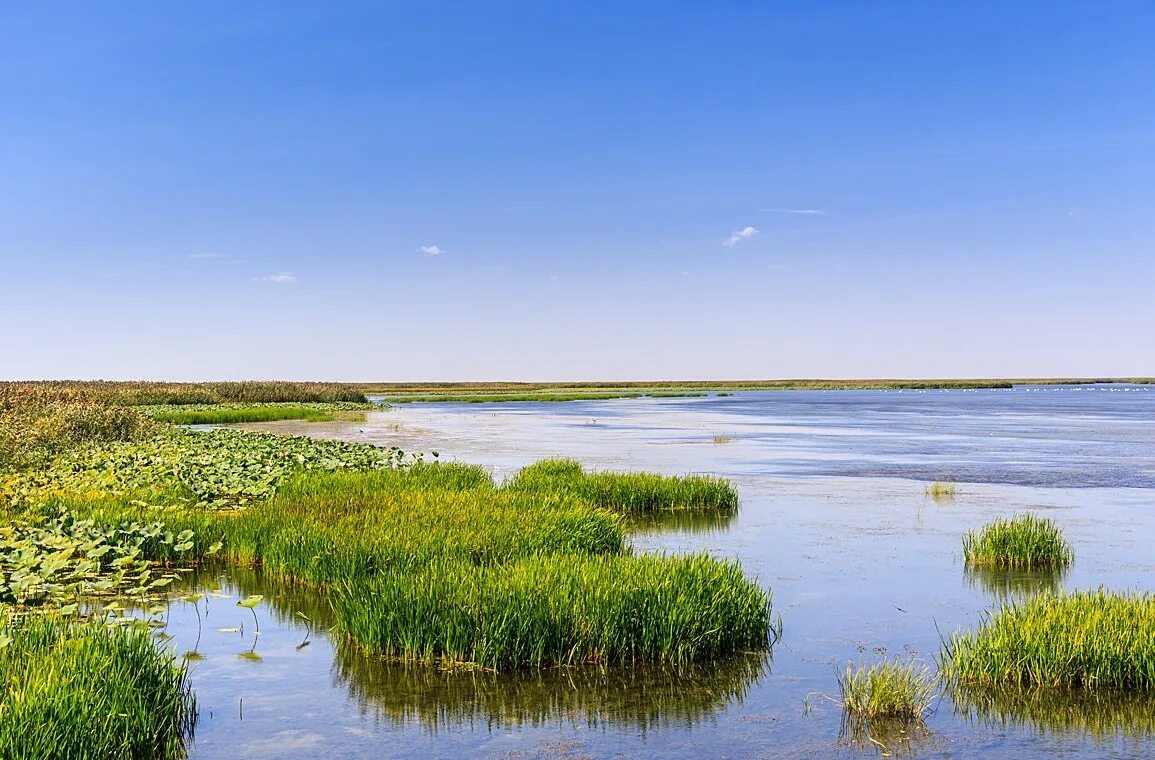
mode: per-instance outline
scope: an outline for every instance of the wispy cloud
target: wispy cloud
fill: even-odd
[[[210,252],[200,252],[196,253],[187,254],[187,259],[208,260],[216,260],[231,259],[230,255],[222,253]]]
[[[726,246],[731,247],[742,241],[750,238],[758,234],[759,230],[752,226],[747,226],[739,230],[732,232],[728,238],[722,244]]]
[[[293,283],[298,281],[298,278],[293,274],[286,272],[281,272],[272,275],[256,278],[257,281],[281,284]]]
[[[799,209],[774,208],[765,210],[785,214],[805,216],[828,216],[826,211],[818,209]]]
[[[416,248],[417,252],[430,256],[437,256],[445,253],[446,250],[436,245],[423,245]]]

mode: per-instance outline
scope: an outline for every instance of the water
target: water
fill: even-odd
[[[359,423],[275,423],[247,427],[369,441],[484,464],[499,478],[542,456],[573,456],[596,468],[718,473],[734,480],[744,501],[737,517],[649,521],[632,538],[638,551],[703,551],[740,558],[747,572],[771,589],[785,630],[771,658],[747,657],[682,675],[657,669],[555,671],[517,676],[453,674],[388,666],[339,646],[324,633],[330,622],[324,599],[240,572],[198,581],[214,591],[201,632],[193,678],[201,711],[193,757],[368,757],[853,757],[881,755],[882,747],[840,734],[840,709],[823,696],[837,694],[833,667],[886,654],[934,658],[940,633],[972,626],[1005,595],[1043,586],[1155,589],[1155,502],[1155,395],[1142,386],[1090,386],[981,391],[742,393],[727,397],[570,402],[562,404],[433,404],[396,407]],[[880,738],[895,756],[954,758],[1148,757],[1155,748],[1155,699],[1133,695],[1094,701],[992,705],[978,713],[940,699],[923,735]],[[961,560],[961,535],[992,518],[1030,509],[1057,519],[1076,548],[1076,563],[1063,577],[1005,579],[967,574]],[[169,628],[178,652],[192,648],[198,628],[192,604],[174,603]],[[923,494],[924,482],[936,478],[961,482],[955,499],[936,502]],[[252,613],[234,600],[256,592],[268,598],[257,610],[261,635],[254,638]]]

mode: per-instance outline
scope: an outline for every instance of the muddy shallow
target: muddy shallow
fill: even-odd
[[[744,657],[681,675],[656,669],[556,671],[516,676],[449,674],[387,666],[329,641],[326,602],[317,595],[269,585],[251,572],[198,580],[215,593],[209,599],[192,674],[201,713],[193,757],[816,757],[881,755],[883,747],[840,735],[840,709],[822,696],[836,694],[833,667],[885,653],[934,658],[940,634],[972,625],[999,600],[1040,587],[1155,589],[1155,489],[1155,395],[1142,387],[961,392],[809,392],[751,393],[719,398],[569,402],[562,404],[450,404],[398,406],[359,423],[274,423],[245,427],[370,441],[485,464],[498,478],[543,455],[570,455],[598,468],[712,472],[732,478],[743,496],[738,517],[641,523],[632,540],[640,551],[706,551],[739,558],[748,572],[772,589],[785,632],[770,658]],[[1144,757],[1155,750],[1155,699],[1133,696],[1093,701],[989,705],[981,712],[958,708],[945,696],[927,721],[928,733],[912,737],[879,736],[896,757]],[[1026,509],[1042,510],[1061,524],[1076,550],[1075,564],[1064,577],[986,577],[963,572],[960,535],[992,517]],[[178,651],[192,649],[199,629],[192,604],[174,603],[168,630]],[[962,481],[955,499],[934,501],[923,494],[923,482],[938,478]],[[254,638],[252,614],[234,601],[253,592],[268,597],[257,612],[261,635]]]

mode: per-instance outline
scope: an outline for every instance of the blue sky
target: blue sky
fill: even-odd
[[[1155,375],[1155,6],[1148,2],[662,2],[5,3],[0,19],[0,378],[267,378],[395,380]]]

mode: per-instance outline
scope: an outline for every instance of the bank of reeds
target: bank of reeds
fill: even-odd
[[[550,459],[528,466],[516,474],[504,488],[524,493],[572,494],[596,506],[629,514],[681,509],[734,511],[738,506],[738,491],[726,480],[706,475],[672,476],[644,473],[585,472],[581,464],[573,460]]]
[[[134,626],[110,626],[98,621],[81,622],[38,615],[10,619],[0,631],[0,757],[10,758],[173,758],[182,757],[195,720],[195,706],[184,667],[177,666],[170,654],[158,648],[148,631]]]
[[[942,658],[945,673],[959,684],[992,687],[1059,687],[1075,689],[1155,689],[1155,597],[1148,593],[1120,593],[1101,590],[1053,594],[1046,593],[1011,602],[984,619],[974,631],[956,633],[944,642]]]
[[[481,568],[461,561],[444,560],[410,571],[392,569],[361,581],[339,585],[334,602],[341,630],[371,652],[405,662],[504,669],[531,666],[627,663],[643,661],[681,664],[747,649],[766,649],[770,632],[770,599],[764,591],[744,576],[738,563],[701,556],[606,556],[553,554],[527,557],[498,567]]]
[[[272,499],[255,505],[238,518],[222,522],[227,553],[235,562],[260,565],[266,572],[321,584],[392,571],[405,571],[448,557],[472,566],[491,565],[536,554],[555,553],[619,553],[625,550],[620,517],[563,494],[525,494],[496,489],[481,468],[452,464],[435,464],[400,470],[359,473],[308,474],[288,481]]]
[[[968,532],[963,539],[964,558],[968,566],[1012,570],[1050,570],[1067,568],[1073,559],[1073,551],[1056,524],[1049,519],[1029,514],[1024,514],[1007,519],[999,518],[977,531]]]
[[[341,403],[320,403],[308,404],[286,403],[248,404],[190,405],[144,407],[143,411],[156,420],[167,423],[180,425],[221,424],[291,420],[300,420],[314,422],[332,421],[341,418],[355,419],[358,414],[362,419],[368,405]]]

